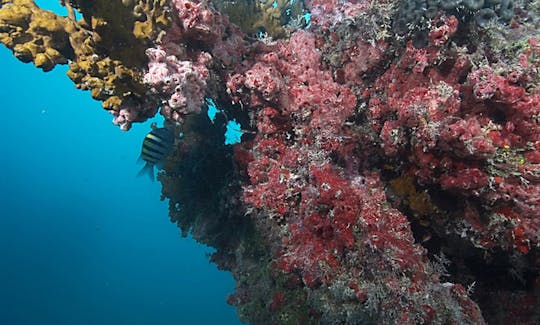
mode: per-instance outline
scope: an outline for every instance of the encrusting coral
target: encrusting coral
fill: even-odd
[[[231,271],[237,282],[236,291],[227,301],[238,308],[241,320],[254,324],[475,324],[538,323],[540,319],[540,67],[540,22],[537,1],[377,1],[361,0],[229,1],[177,0],[163,1],[71,1],[67,6],[81,11],[83,18],[61,17],[37,8],[31,1],[3,1],[0,10],[0,39],[20,59],[47,70],[69,61],[70,76],[80,88],[88,89],[115,114],[115,123],[124,129],[155,114],[159,107],[168,122],[184,134],[159,176],[172,221],[196,239],[217,249],[211,258],[220,268]],[[232,119],[242,124],[242,143],[224,145],[225,122]],[[217,103],[221,111],[213,122],[203,113],[208,96]],[[295,15],[309,14],[310,26],[294,24]]]

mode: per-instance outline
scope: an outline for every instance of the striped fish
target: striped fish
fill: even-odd
[[[141,170],[138,175],[148,174],[152,181],[154,181],[154,166],[160,166],[171,152],[174,145],[174,136],[172,132],[166,128],[153,128],[153,130],[146,135],[143,141],[140,158],[146,162],[145,166]]]

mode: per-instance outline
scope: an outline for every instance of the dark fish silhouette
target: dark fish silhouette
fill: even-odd
[[[146,162],[145,166],[141,170],[138,174],[139,177],[144,174],[148,174],[151,180],[154,181],[154,166],[160,166],[171,152],[174,145],[174,135],[168,128],[153,128],[153,130],[146,135],[143,141],[140,158]]]

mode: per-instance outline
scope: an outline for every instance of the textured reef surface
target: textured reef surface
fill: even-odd
[[[123,130],[160,112],[182,137],[158,176],[163,188],[162,199],[169,199],[170,218],[184,234],[191,233],[195,239],[217,249],[210,259],[237,279],[236,291],[226,301],[237,307],[240,319],[251,324],[539,324],[540,316],[540,0],[406,0],[402,1],[334,0],[249,0],[227,1],[182,0],[62,1],[70,14],[65,18],[37,7],[31,0],[0,0],[0,41],[20,59],[48,72],[57,64],[70,64],[68,75],[79,89],[89,90],[114,116],[114,122]],[[231,145],[224,144],[225,124],[232,119],[241,125],[242,142]],[[210,101],[220,109],[212,122],[206,114]]]

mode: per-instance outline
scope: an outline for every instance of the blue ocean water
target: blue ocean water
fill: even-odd
[[[177,227],[168,220],[167,203],[160,201],[160,184],[136,176],[142,165],[136,163],[143,137],[150,129],[150,122],[134,126],[131,131],[124,133],[111,123],[112,116],[100,108],[100,103],[91,99],[89,93],[77,90],[65,74],[67,67],[61,65],[48,74],[16,60],[6,48],[0,46],[0,96],[3,115],[0,164],[0,325],[53,324],[239,324],[234,308],[225,303],[226,296],[233,292],[234,282],[229,273],[218,271],[205,254],[212,251],[189,238],[181,238]]]

